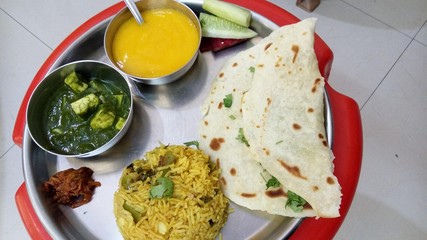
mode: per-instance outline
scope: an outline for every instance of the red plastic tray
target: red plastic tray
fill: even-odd
[[[345,218],[349,209],[356,190],[360,172],[362,159],[362,127],[359,109],[357,103],[352,99],[335,91],[327,82],[325,86],[328,91],[333,121],[334,156],[335,174],[339,180],[342,187],[343,196],[340,211],[341,217],[329,219],[324,218],[318,219],[306,218],[292,235],[290,239],[296,240],[315,239],[332,239],[338,230]],[[68,36],[50,55],[38,71],[30,85],[24,97],[17,116],[12,137],[15,143],[21,148],[26,121],[25,117],[27,104],[31,94],[37,85],[44,77],[59,56],[78,38],[97,24],[115,14],[125,6],[122,1],[99,13],[84,23]],[[15,199],[21,217],[28,232],[32,239],[52,239],[38,218],[32,206],[24,182],[16,193]],[[273,22],[280,26],[294,23],[300,20],[280,7],[262,0],[226,0],[242,6],[269,18]],[[314,47],[319,61],[319,68],[323,76],[327,79],[332,65],[333,53],[323,40],[317,34]]]

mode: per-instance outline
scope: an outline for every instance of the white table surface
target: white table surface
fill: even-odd
[[[347,217],[335,238],[340,239],[427,239],[427,23],[427,0],[400,1],[396,0],[322,0],[320,6],[311,14],[295,6],[295,1],[285,0],[270,0],[300,18],[318,17],[317,32],[334,52],[334,60],[329,82],[334,89],[356,100],[360,107],[363,125],[364,147],[362,170],[358,187],[353,203]],[[38,69],[56,46],[78,26],[95,14],[117,2],[113,0],[64,0],[60,1],[46,0],[33,1],[13,0],[1,0],[0,5],[0,82],[0,239],[30,239],[15,207],[14,194],[23,181],[21,149],[13,143],[11,136],[18,109],[26,90]]]

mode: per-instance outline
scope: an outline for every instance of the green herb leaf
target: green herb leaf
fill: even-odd
[[[184,145],[188,146],[192,146],[192,145],[196,146],[197,149],[199,149],[199,142],[197,141],[190,141],[188,142],[184,142]]]
[[[278,141],[275,143],[276,145],[284,142],[282,141],[284,140],[279,140],[281,141]]]
[[[167,198],[172,196],[174,188],[174,184],[172,180],[170,178],[166,177],[162,176],[164,177],[159,177],[156,182],[156,185],[154,185],[150,188],[149,195],[150,193],[150,198]]]
[[[244,135],[243,130],[243,128],[239,128],[239,132],[237,138],[235,139],[239,140],[247,146],[249,147],[250,146],[247,140]]]
[[[293,192],[289,190],[287,193],[288,199],[285,207],[289,207],[295,212],[300,212],[302,211],[305,204],[307,203],[305,199]]]
[[[232,94],[227,94],[223,100],[224,105],[226,108],[230,108],[231,107],[233,102],[233,98]]]
[[[272,188],[280,187],[281,185],[281,183],[273,176],[267,181],[266,185],[267,189],[271,187]]]
[[[233,120],[237,119],[236,118],[234,115],[230,115],[229,118]]]
[[[251,66],[250,68],[249,66],[249,71],[252,73],[256,72],[255,71],[255,67]]]

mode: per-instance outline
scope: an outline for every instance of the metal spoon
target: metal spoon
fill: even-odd
[[[144,21],[143,19],[138,8],[133,0],[125,0],[123,1],[127,4],[126,5],[140,26]]]

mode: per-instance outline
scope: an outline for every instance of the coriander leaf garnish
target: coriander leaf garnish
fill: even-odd
[[[266,185],[267,189],[271,187],[272,188],[276,188],[281,186],[281,183],[273,176],[267,181]]]
[[[236,118],[234,115],[230,115],[229,118],[233,120],[237,119]]]
[[[224,106],[228,108],[230,108],[231,107],[233,102],[233,98],[232,94],[227,94],[223,100]]]
[[[287,193],[288,199],[285,206],[285,207],[289,207],[295,212],[300,212],[302,211],[305,204],[307,203],[305,199],[293,192],[289,190],[288,191]]]
[[[247,146],[249,147],[250,146],[247,140],[244,135],[243,128],[239,128],[239,132],[237,138],[235,139],[239,140]]]
[[[255,67],[251,66],[250,68],[249,66],[249,71],[252,73],[256,72],[255,71]]]
[[[174,188],[174,184],[172,180],[170,178],[166,177],[162,176],[164,177],[159,177],[156,182],[156,185],[154,185],[150,188],[149,195],[150,193],[150,198],[167,198],[172,196]]]
[[[284,142],[282,141],[284,140],[279,140],[281,141],[278,141],[275,143],[276,145]]]
[[[199,142],[197,141],[190,141],[188,142],[184,142],[183,144],[187,146],[192,146],[192,145],[196,146],[197,149],[199,149]]]

